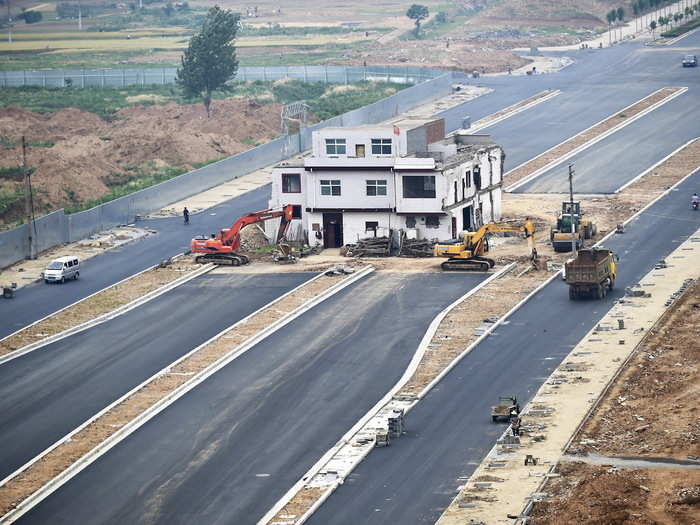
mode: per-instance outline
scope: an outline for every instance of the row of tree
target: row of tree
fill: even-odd
[[[635,30],[639,30],[647,25],[653,31],[658,27],[662,27],[673,23],[674,22],[679,23],[685,18],[692,18],[695,13],[700,13],[700,2],[692,3],[696,0],[681,0],[680,11],[673,13],[671,11],[678,0],[637,0],[632,3],[632,8],[635,19]],[[615,29],[615,22],[624,22],[626,12],[621,6],[610,11],[606,14],[606,18],[609,28],[609,41],[612,42],[612,34]],[[663,10],[663,15],[657,19],[650,20],[645,22],[645,15],[651,19],[659,9]],[[622,26],[619,25],[620,37],[622,39]]]

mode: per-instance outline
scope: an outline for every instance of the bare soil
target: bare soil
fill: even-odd
[[[0,487],[0,516],[5,514],[60,473],[130,422],[220,359],[232,353],[243,343],[266,327],[277,321],[346,277],[338,275],[329,276],[325,275],[310,282],[286,297],[284,301],[273,304],[256,314],[245,322],[232,327],[225,334],[169,367],[165,371],[74,435]]]
[[[584,427],[572,446],[572,451],[580,453],[593,452],[608,456],[623,455],[683,458],[700,457],[700,434],[697,402],[700,396],[700,283],[696,283],[661,320],[638,349],[614,385],[608,392],[593,416]]]
[[[700,397],[700,283],[696,282],[669,310],[655,326],[635,352],[569,448],[569,453],[584,454],[592,452],[606,456],[630,456],[680,459],[697,458],[700,454],[700,434],[698,430],[697,401]],[[541,525],[565,523],[595,524],[600,523],[623,524],[687,525],[700,523],[700,469],[656,468],[630,470],[572,462],[559,465],[560,478],[550,479],[543,489],[548,496],[546,501],[535,504],[530,523]]]
[[[618,126],[647,108],[676,93],[681,88],[664,88],[639,101],[628,108],[617,113],[581,133],[554,147],[542,154],[506,173],[505,178],[508,184],[512,184],[526,177],[580,146],[592,140],[607,131]]]
[[[54,335],[98,317],[139,298],[201,267],[188,259],[181,259],[164,268],[156,268],[133,277],[94,295],[46,319],[27,327],[12,335],[0,340],[0,355],[4,355],[45,338]]]
[[[54,147],[28,147],[27,164],[36,169],[32,177],[40,208],[51,210],[102,197],[109,192],[109,181],[140,168],[145,171],[168,167],[192,169],[195,163],[201,163],[228,156],[250,149],[252,143],[263,142],[278,136],[280,105],[272,103],[261,105],[251,100],[239,99],[214,100],[211,118],[207,119],[203,104],[179,105],[172,103],[148,106],[138,105],[119,110],[116,121],[108,122],[94,114],[76,109],[64,109],[47,116],[12,106],[0,108],[0,136],[18,143],[23,134],[29,142],[54,142]],[[3,148],[0,168],[21,165],[21,147]]]
[[[545,490],[550,496],[549,501],[537,503],[528,522],[533,525],[553,525],[566,524],[589,525],[692,525],[700,522],[700,470],[660,469],[625,470],[602,466],[594,466],[581,463],[564,463],[559,468],[560,477],[549,482]]]

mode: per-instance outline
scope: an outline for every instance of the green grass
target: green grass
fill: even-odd
[[[18,186],[8,183],[0,182],[0,216],[10,211],[14,208],[24,199],[24,195]]]
[[[0,106],[18,106],[37,113],[48,113],[71,107],[94,113],[109,121],[115,119],[119,110],[126,107],[138,105],[154,105],[153,99],[140,102],[128,101],[129,97],[146,94],[155,95],[165,102],[173,101],[179,104],[197,103],[201,99],[185,97],[180,89],[175,85],[153,85],[153,86],[44,88],[38,87],[4,88],[0,89]],[[305,83],[297,80],[275,86],[273,82],[254,81],[233,83],[224,91],[218,91],[213,95],[216,100],[235,96],[253,99],[261,103],[278,102],[284,104],[299,100],[308,100],[312,113],[322,120],[376,101],[386,96],[386,90],[390,88],[397,90],[407,87],[406,85],[386,83],[360,83],[355,85],[361,89],[339,93],[332,93],[322,97],[330,86],[322,83]],[[28,145],[35,147],[52,147],[53,142],[32,142]],[[16,143],[0,137],[0,145],[7,147],[15,147]]]

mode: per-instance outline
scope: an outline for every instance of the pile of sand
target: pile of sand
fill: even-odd
[[[271,103],[262,105],[246,99],[227,99],[213,101],[211,118],[207,119],[203,104],[181,105],[174,104],[130,107],[120,110],[114,122],[107,122],[94,114],[76,109],[65,109],[49,115],[42,115],[16,107],[0,107],[0,137],[18,144],[23,134],[29,142],[54,142],[53,147],[28,147],[28,165],[36,170],[33,179],[40,211],[44,212],[100,197],[109,192],[108,180],[118,180],[123,173],[169,166],[192,170],[195,164],[236,154],[251,148],[253,144],[269,140],[278,136],[280,105]],[[2,147],[0,167],[18,166],[21,162],[21,147]]]

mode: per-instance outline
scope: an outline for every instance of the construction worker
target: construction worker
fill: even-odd
[[[697,193],[694,193],[691,199],[691,205],[693,209],[698,209],[699,203],[700,205],[700,197],[698,197]]]
[[[184,224],[187,225],[189,224],[189,211],[187,207],[186,206],[183,210]]]

